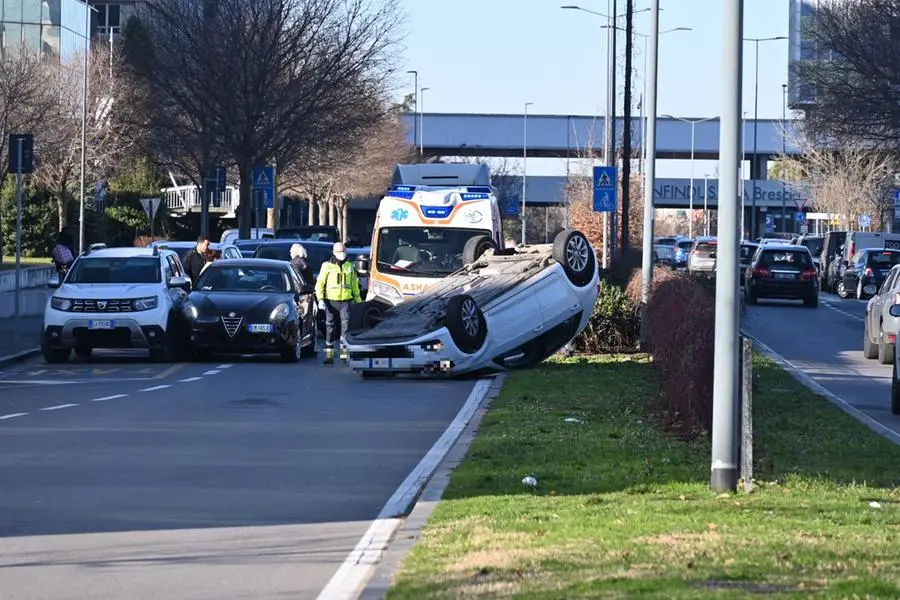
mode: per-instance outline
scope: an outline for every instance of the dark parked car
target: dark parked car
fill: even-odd
[[[846,298],[853,294],[857,298],[862,300],[875,295],[895,264],[900,264],[900,250],[877,248],[867,248],[859,251],[847,261],[843,265],[840,278],[837,284],[838,295],[842,298]]]
[[[749,267],[753,257],[759,246],[760,245],[747,241],[742,241],[740,247],[740,254],[739,261],[740,267],[739,271],[740,285],[744,286],[746,269]]]
[[[843,248],[847,235],[847,231],[830,231],[825,234],[823,239],[821,252],[819,260],[819,268],[821,283],[821,289],[827,290],[833,293],[837,292],[837,283],[839,278],[841,265],[840,258],[843,253]]]
[[[760,298],[802,300],[805,306],[813,308],[818,307],[818,274],[808,249],[802,246],[768,243],[758,248],[745,275],[745,299],[750,304],[756,304]]]
[[[205,269],[188,298],[189,336],[199,358],[205,358],[214,353],[243,354],[279,354],[283,362],[297,362],[301,357],[314,355],[316,351],[317,331],[316,325],[317,309],[312,285],[302,283],[296,272],[287,262],[259,259],[236,259],[230,261],[214,262]]]
[[[340,235],[337,227],[333,226],[290,226],[279,228],[275,233],[275,237],[281,239],[289,239],[305,241],[312,241],[329,242],[334,243],[340,241]]]

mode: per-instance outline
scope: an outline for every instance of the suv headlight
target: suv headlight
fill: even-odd
[[[400,291],[394,286],[384,283],[376,281],[370,281],[370,289],[377,295],[389,300],[401,301],[403,297]]]
[[[133,307],[135,311],[143,311],[155,309],[158,305],[158,298],[154,296],[155,297],[150,297],[140,298],[133,300]]]
[[[69,311],[72,306],[72,302],[69,298],[51,297],[51,308],[62,311]]]
[[[283,320],[288,317],[290,311],[288,304],[282,303],[276,306],[271,312],[269,317],[271,321]]]

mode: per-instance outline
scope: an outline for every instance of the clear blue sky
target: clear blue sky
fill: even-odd
[[[606,20],[586,12],[560,9],[562,4],[574,4],[602,13],[608,12],[608,0],[402,0],[408,19],[404,68],[418,70],[420,87],[429,87],[421,107],[427,112],[522,113],[524,102],[533,102],[529,113],[603,115],[606,90],[605,60],[607,39]],[[713,117],[721,113],[722,0],[661,0],[660,30],[687,26],[693,30],[668,33],[660,37],[658,113],[686,117]],[[786,40],[759,43],[759,118],[780,118],[782,113],[782,83],[786,83],[788,46]],[[745,2],[744,37],[787,36],[789,3],[784,0],[750,0]],[[744,43],[744,109],[752,119],[754,95],[754,43]],[[659,177],[689,176],[687,161],[660,161]],[[559,161],[529,161],[529,170],[550,174],[560,171]],[[636,33],[649,32],[649,12],[635,15]],[[697,161],[694,172],[699,176],[716,168],[713,161]],[[397,96],[413,93],[412,75]],[[635,66],[642,77],[643,55],[635,55]],[[649,0],[635,0],[636,11],[649,7]],[[626,0],[617,0],[617,13],[623,13]],[[644,85],[642,79],[634,83],[638,94]],[[642,51],[643,39],[636,36],[637,50]],[[619,51],[625,40],[619,36]]]

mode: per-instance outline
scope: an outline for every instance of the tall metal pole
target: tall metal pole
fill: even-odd
[[[722,75],[723,105],[720,126],[720,167],[718,247],[715,297],[716,301],[711,469],[710,486],[717,491],[736,491],[738,475],[738,450],[736,442],[739,390],[739,332],[738,271],[740,238],[738,234],[739,170],[741,151],[741,137],[740,133],[742,89],[741,75],[742,67],[743,0],[724,0],[723,29],[723,60]]]
[[[617,165],[616,148],[616,53],[617,32],[616,25],[617,0],[609,0],[609,22],[608,52],[607,110],[609,115],[606,125],[605,142],[606,146],[607,166],[613,166]],[[610,260],[614,259],[616,254],[617,238],[617,208],[608,214],[609,246]]]
[[[787,85],[783,83],[783,99],[782,122],[782,171],[781,175],[782,181],[782,222],[783,232],[787,234],[788,228],[788,222],[786,216],[786,163],[785,159],[786,151],[786,111],[787,89]]]
[[[418,74],[416,70],[411,70],[406,73],[414,74],[414,105],[415,109],[414,116],[414,146],[419,146],[418,133],[419,101]]]
[[[420,129],[419,133],[420,151],[420,159],[424,159],[424,95],[425,91],[431,89],[427,87],[422,87],[420,93],[422,104],[422,109],[420,113]]]
[[[524,103],[523,124],[523,167],[521,209],[521,225],[522,229],[521,236],[522,244],[526,244],[526,194],[527,172],[527,126],[528,106],[532,104],[531,102]]]
[[[689,207],[689,238],[693,237],[692,233],[694,216],[693,217],[694,203],[694,158],[695,136],[695,122],[691,120],[691,148],[690,171]]]
[[[15,282],[14,315],[17,320],[20,316],[21,309],[20,305],[21,301],[20,297],[21,293],[21,264],[22,242],[22,216],[23,208],[22,204],[23,188],[23,174],[24,148],[24,140],[20,137],[17,141],[16,196],[16,242],[15,265]]]
[[[659,14],[659,0],[651,0],[651,22],[649,38],[648,67],[648,83],[646,87],[647,115],[647,163],[645,175],[643,225],[642,271],[640,337],[641,346],[645,351],[648,346],[648,305],[650,285],[652,280],[653,264],[654,208],[653,204],[656,166],[656,136],[658,72]]]
[[[645,119],[645,106],[647,95],[647,45],[649,36],[645,35],[643,36],[643,88],[640,106],[641,138],[641,149],[640,172],[643,176],[646,170],[646,162],[647,158],[646,147],[646,135],[647,125]],[[643,184],[646,186],[646,179]]]
[[[746,232],[745,221],[745,192],[744,165],[746,158],[746,117],[747,113],[743,111],[741,125],[741,155],[740,182],[739,191],[741,198],[740,227],[742,239]],[[755,237],[751,234],[746,237],[752,241]]]
[[[704,193],[703,195],[704,207],[703,211],[704,215],[704,235],[709,237],[709,230],[708,207],[708,182],[709,174],[704,174]]]
[[[83,64],[83,93],[81,133],[80,178],[79,228],[79,253],[84,251],[85,243],[85,228],[86,158],[87,135],[86,130],[88,95],[88,71],[90,44],[90,8],[85,0],[85,44]]]
[[[753,154],[750,164],[751,196],[751,238],[755,238],[756,234],[756,200],[755,187],[756,171],[759,163],[757,154],[758,150],[758,107],[759,53],[759,39],[755,39],[755,72],[754,95],[754,115],[753,138]]]

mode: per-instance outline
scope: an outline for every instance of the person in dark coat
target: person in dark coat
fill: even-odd
[[[300,276],[304,284],[311,285],[315,284],[313,273],[308,261],[308,256],[305,247],[298,243],[292,245],[290,251],[291,261],[291,265]]]
[[[209,250],[209,241],[208,237],[202,235],[198,237],[196,246],[185,257],[183,261],[183,265],[185,272],[191,280],[192,284],[196,283],[207,261],[206,255]]]

